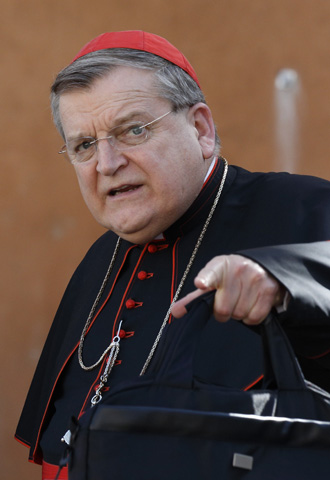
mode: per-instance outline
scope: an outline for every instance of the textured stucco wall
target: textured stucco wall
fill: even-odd
[[[101,32],[122,29],[144,29],[166,37],[182,50],[194,65],[217,123],[223,146],[223,153],[230,162],[255,170],[277,170],[279,165],[278,150],[275,140],[274,95],[274,78],[280,69],[290,67],[298,72],[301,82],[298,110],[299,118],[297,172],[330,178],[328,159],[328,133],[330,121],[330,67],[329,56],[330,34],[330,3],[322,0],[219,0],[199,2],[195,0],[127,0],[123,2],[74,0],[2,0],[0,33],[1,43],[1,173],[0,177],[1,265],[1,313],[0,360],[2,384],[0,419],[1,466],[2,478],[20,480],[39,478],[39,468],[26,463],[27,451],[11,438],[42,346],[56,308],[69,277],[91,243],[103,230],[95,223],[81,200],[72,169],[57,153],[61,140],[52,125],[48,102],[48,90],[55,73],[65,65],[84,43]]]

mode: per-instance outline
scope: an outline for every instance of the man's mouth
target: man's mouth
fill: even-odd
[[[120,187],[115,189],[110,190],[109,194],[110,196],[114,196],[136,190],[137,189],[141,186],[139,185],[124,185]]]

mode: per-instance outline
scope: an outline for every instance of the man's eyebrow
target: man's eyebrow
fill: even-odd
[[[144,110],[134,111],[127,114],[123,116],[119,117],[116,118],[111,129],[114,127],[122,125],[124,123],[132,121],[138,117],[140,117],[140,118],[144,116],[146,118],[146,122],[147,120],[148,113]]]
[[[83,134],[76,134],[78,135],[74,135],[66,137],[65,136],[65,140],[66,142],[73,141],[86,138],[95,138],[91,135]]]
[[[149,121],[147,117],[151,115],[144,110],[137,110],[116,118],[113,122],[111,127],[107,130],[111,131],[112,129],[124,124],[128,122],[134,121],[135,119],[140,118],[142,122],[143,120],[143,116],[145,117],[145,121],[147,122]],[[79,134],[67,137],[66,142],[88,137],[89,138],[96,138],[92,135],[84,134],[83,133],[79,133]]]

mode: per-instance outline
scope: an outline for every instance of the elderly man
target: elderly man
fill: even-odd
[[[79,417],[93,405],[105,401],[108,391],[120,382],[153,372],[153,354],[164,349],[164,331],[169,331],[173,322],[190,321],[185,305],[204,291],[215,290],[214,315],[200,335],[197,352],[197,375],[203,382],[244,389],[257,388],[263,372],[259,335],[243,324],[254,325],[263,321],[272,308],[276,309],[302,363],[306,376],[329,389],[330,311],[330,243],[330,184],[325,180],[282,173],[252,173],[229,164],[219,156],[219,141],[210,109],[206,103],[195,72],[185,57],[172,45],[158,36],[138,31],[105,33],[87,44],[57,77],[51,90],[54,121],[65,142],[60,152],[66,155],[76,172],[83,198],[95,219],[108,230],[91,248],[73,276],[62,300],[38,365],[17,431],[17,439],[30,446],[30,460],[43,464],[43,478],[50,478],[61,456],[63,447],[61,441],[72,415]]]

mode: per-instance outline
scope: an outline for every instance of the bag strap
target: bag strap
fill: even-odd
[[[264,377],[265,383],[274,381],[279,390],[303,390],[308,389],[305,379],[300,366],[290,342],[281,325],[275,313],[271,312],[260,327],[261,331],[265,362],[265,372]]]

